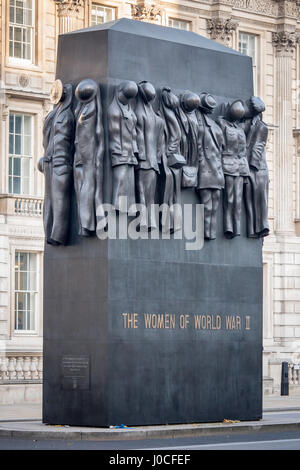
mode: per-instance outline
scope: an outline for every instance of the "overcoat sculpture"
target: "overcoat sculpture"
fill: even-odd
[[[138,84],[138,90],[137,103],[135,111],[137,119],[137,137],[138,153],[137,180],[137,190],[139,203],[143,205],[146,209],[141,215],[141,219],[140,226],[141,230],[152,229],[157,229],[157,224],[156,215],[151,208],[155,201],[156,188],[159,171],[159,165],[161,162],[164,145],[164,121],[153,111],[152,102],[157,94],[152,84],[146,81],[143,81]]]
[[[160,99],[160,111],[165,123],[165,141],[164,150],[162,158],[162,162],[164,181],[163,202],[165,207],[169,207],[168,213],[162,217],[162,225],[163,231],[176,231],[181,229],[182,225],[182,213],[179,209],[179,204],[181,204],[181,187],[182,167],[186,164],[186,160],[180,153],[181,129],[176,116],[176,111],[179,105],[179,98],[167,87],[161,88]]]
[[[231,103],[221,103],[219,109],[215,98],[208,93],[197,94],[187,89],[178,96],[167,86],[162,87],[157,96],[154,86],[145,80],[138,84],[130,80],[125,80],[115,87],[113,98],[107,110],[107,136],[104,135],[100,86],[94,80],[84,79],[77,86],[75,91],[76,101],[74,106],[72,85],[63,85],[60,80],[56,80],[51,91],[51,99],[55,107],[45,118],[43,133],[44,156],[40,159],[38,167],[45,177],[44,225],[47,243],[55,245],[67,243],[71,218],[71,205],[73,189],[76,196],[80,236],[89,236],[100,233],[106,228],[107,220],[104,213],[103,194],[103,182],[105,143],[107,138],[107,154],[112,176],[112,183],[105,186],[105,196],[116,210],[134,216],[139,212],[138,227],[142,230],[158,229],[159,215],[155,203],[163,204],[161,219],[162,232],[175,232],[182,229],[181,191],[185,188],[193,188],[204,206],[204,238],[211,241],[217,237],[217,214],[223,189],[223,226],[225,238],[230,239],[240,235],[243,194],[245,203],[248,238],[259,238],[269,235],[268,212],[268,193],[269,179],[266,159],[267,125],[261,120],[265,106],[260,98],[252,97],[247,101],[237,100]]]
[[[76,88],[75,93],[78,103],[75,113],[76,121],[75,146],[74,169],[74,184],[78,210],[79,234],[86,236],[90,236],[96,229],[96,211],[100,209],[102,202],[102,193],[104,141],[104,134],[102,124],[102,117],[100,93],[99,85],[94,81],[89,79],[85,79],[80,82]]]
[[[43,129],[43,139],[44,155],[40,160],[38,166],[39,170],[44,173],[45,181],[44,214],[44,226],[46,239],[47,243],[55,245],[66,244],[69,231],[72,190],[72,172],[74,149],[74,115],[72,109],[72,101],[73,89],[71,84],[63,85],[59,79],[53,84],[52,95],[55,96],[54,101],[55,107],[45,118]]]
[[[136,201],[135,192],[135,167],[138,163],[137,158],[138,152],[136,132],[136,127],[137,119],[129,101],[137,95],[138,89],[137,84],[132,81],[125,81],[116,88],[114,97],[108,109],[108,127],[109,149],[110,157],[113,170],[112,204],[119,212],[128,212],[130,216],[136,214],[135,205]]]
[[[225,116],[218,118],[217,122],[220,126],[223,132],[224,138],[224,144],[222,154],[222,165],[225,178],[224,199],[223,211],[224,213],[224,233],[227,238],[232,238],[240,235],[242,200],[244,183],[247,183],[247,177],[249,174],[249,169],[246,157],[246,138],[244,130],[240,124],[245,112],[243,104],[241,100],[235,100],[232,104],[228,105]]]
[[[217,104],[215,99],[211,94],[204,93],[200,95],[200,105],[197,113],[199,122],[201,141],[201,147],[199,155],[199,166],[197,190],[200,198],[200,202],[204,205],[204,238],[210,240],[216,238],[217,222],[217,211],[219,206],[221,191],[224,186],[225,181],[222,166],[222,151],[224,144],[224,139],[222,130],[209,115],[216,108]]]
[[[261,114],[265,110],[265,106],[261,99],[257,97],[251,97],[245,104],[245,130],[247,138],[247,156],[250,170],[249,177],[249,183],[245,187],[245,202],[247,218],[247,229],[248,237],[263,237],[269,235],[268,210],[268,193],[269,181],[268,168],[266,158],[266,146],[268,135],[268,127],[262,120]]]
[[[178,120],[181,126],[181,153],[185,158],[187,163],[182,170],[182,187],[197,187],[198,163],[198,157],[201,144],[200,143],[200,135],[198,121],[196,111],[200,104],[200,99],[198,95],[187,90],[180,95],[180,105],[178,108]]]

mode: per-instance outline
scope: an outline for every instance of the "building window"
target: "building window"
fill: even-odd
[[[255,94],[257,91],[257,83],[258,79],[257,70],[257,36],[255,35],[242,32],[239,32],[239,52],[240,52],[249,56],[252,58],[253,72],[253,82]]]
[[[13,58],[26,60],[32,62],[34,53],[34,0],[10,0],[9,3],[10,7],[9,12],[9,56]]]
[[[171,27],[175,28],[189,31],[191,23],[188,21],[169,18],[168,21],[168,26]]]
[[[15,331],[34,331],[36,328],[36,306],[38,293],[37,286],[37,253],[15,251],[15,265],[14,269],[15,277],[15,290],[14,294],[15,298]]]
[[[31,194],[31,189],[33,150],[33,116],[24,114],[14,113],[10,113],[9,120],[9,194]]]
[[[91,24],[92,26],[115,20],[115,9],[111,7],[107,7],[94,3],[92,3],[91,18]]]

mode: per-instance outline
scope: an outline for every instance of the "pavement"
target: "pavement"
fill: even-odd
[[[100,428],[59,425],[49,425],[42,423],[42,411],[41,404],[0,405],[0,438],[37,439],[92,440],[130,440],[187,437],[194,437],[202,435],[214,435],[222,433],[237,432],[265,431],[300,430],[300,396],[266,396],[263,401],[263,418],[258,421],[234,421],[229,419],[215,423],[199,423],[152,426],[140,426]]]

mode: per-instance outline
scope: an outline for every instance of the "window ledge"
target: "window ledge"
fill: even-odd
[[[38,332],[35,330],[14,330],[14,333],[13,333],[15,337],[20,336],[38,336]]]
[[[42,71],[41,67],[37,65],[30,61],[23,59],[19,59],[9,57],[6,66],[10,68],[15,68],[25,70],[23,69],[34,71],[38,71],[42,72]]]

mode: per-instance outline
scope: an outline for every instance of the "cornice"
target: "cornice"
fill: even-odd
[[[185,4],[180,4],[172,2],[164,1],[158,1],[160,2],[156,2],[157,6],[163,8],[173,8],[177,10],[178,11],[179,10],[183,12],[194,13],[198,15],[203,13],[205,15],[209,14],[211,12],[208,10],[203,10],[203,5],[197,3],[198,6],[193,7]],[[188,2],[191,3],[195,3],[197,2]]]
[[[278,6],[274,0],[233,0],[233,9],[237,9],[244,10],[261,14],[266,16],[277,17],[278,15]]]
[[[205,1],[200,2],[191,1],[178,4],[179,3],[164,1],[151,2],[156,4],[157,7],[167,7],[192,13],[200,14],[200,12],[210,13],[212,7],[220,6],[220,13],[222,10],[222,5],[231,7],[233,15],[235,10],[258,14],[272,18],[279,18],[283,17],[296,19],[300,18],[300,0],[215,0]]]

